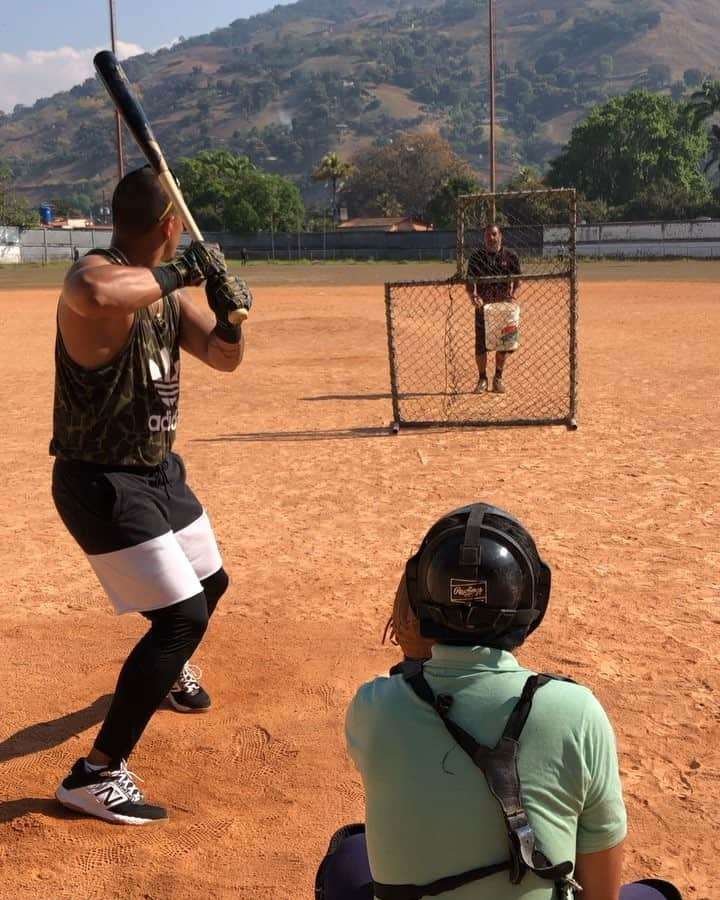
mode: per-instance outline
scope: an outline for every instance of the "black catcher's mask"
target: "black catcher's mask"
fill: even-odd
[[[538,627],[547,609],[551,584],[551,571],[539,555],[533,539],[523,525],[509,513],[485,503],[474,503],[451,512],[439,520],[427,533],[417,554],[408,560],[406,567],[407,586],[410,603],[419,621],[422,635],[446,643],[471,645],[475,644],[510,650],[522,644],[528,635]]]

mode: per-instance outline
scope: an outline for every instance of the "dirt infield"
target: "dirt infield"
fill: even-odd
[[[401,565],[435,517],[469,500],[484,499],[506,507],[528,522],[554,571],[554,593],[546,623],[519,655],[526,664],[569,675],[589,685],[606,706],[617,730],[630,822],[626,876],[658,875],[676,880],[690,900],[718,900],[716,861],[720,852],[719,491],[720,301],[712,282],[683,288],[675,281],[585,282],[580,303],[580,428],[385,433],[391,417],[383,297],[377,283],[363,286],[338,267],[326,267],[321,284],[298,286],[258,273],[246,360],[236,375],[224,376],[185,359],[177,449],[185,456],[191,481],[210,511],[233,582],[197,657],[215,708],[205,717],[184,717],[165,708],[156,715],[131,762],[150,800],[168,804],[172,819],[158,828],[126,829],[81,818],[60,808],[51,797],[67,766],[88,749],[108,702],[120,664],[143,627],[139,617],[114,617],[87,564],[57,519],[49,494],[55,288],[0,292],[0,411],[5,428],[0,450],[0,634],[0,897],[87,900],[309,900],[317,864],[335,827],[362,817],[362,786],[344,751],[342,716],[356,685],[391,666],[398,654],[379,642]],[[327,274],[353,283],[343,288]]]

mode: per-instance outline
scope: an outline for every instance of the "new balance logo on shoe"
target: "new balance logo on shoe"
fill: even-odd
[[[146,803],[143,795],[133,780],[133,774],[128,770],[125,761],[121,762],[119,768],[92,772],[88,772],[84,759],[80,758],[73,766],[70,773],[63,781],[56,791],[56,799],[67,808],[116,824],[141,825],[163,820],[167,818],[167,811],[162,807]]]
[[[108,783],[105,787],[90,786],[88,789],[94,793],[97,799],[101,800],[105,806],[110,807],[119,803],[125,802],[128,798],[125,794],[118,791],[112,783]]]

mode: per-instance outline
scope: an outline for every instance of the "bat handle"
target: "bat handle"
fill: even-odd
[[[228,319],[232,325],[242,325],[248,317],[248,310],[241,308],[231,311],[228,315]]]

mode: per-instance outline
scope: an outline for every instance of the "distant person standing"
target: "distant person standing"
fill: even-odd
[[[485,305],[518,300],[521,284],[517,276],[521,275],[521,266],[518,254],[504,246],[502,231],[496,223],[485,227],[482,242],[469,258],[466,274],[466,290],[475,307],[475,355],[478,372],[478,382],[475,390],[479,393],[488,390]],[[515,349],[496,350],[493,389],[496,393],[504,393],[506,389],[503,380],[504,368],[508,357]],[[496,275],[496,281],[475,281]],[[517,340],[517,326],[512,331],[512,336]]]

